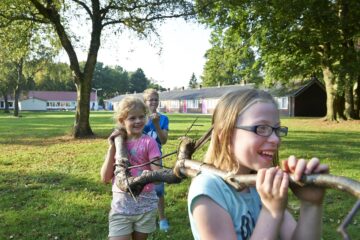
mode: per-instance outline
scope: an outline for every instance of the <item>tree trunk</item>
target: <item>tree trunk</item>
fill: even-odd
[[[4,105],[5,103],[4,109],[4,113],[10,113],[9,108],[8,96],[6,92],[4,95],[3,93],[4,99]]]
[[[355,117],[356,119],[360,119],[360,75],[358,75],[357,80],[357,86],[355,90],[355,101],[354,105],[355,111]]]
[[[337,120],[336,116],[335,101],[336,95],[336,91],[334,88],[335,78],[332,72],[329,67],[325,66],[323,66],[322,70],[325,83],[326,93],[327,97],[326,104],[327,107],[326,120],[333,121]]]
[[[355,119],[356,117],[354,106],[354,100],[353,89],[353,85],[351,84],[345,84],[345,88],[344,92],[345,96],[345,107],[344,114],[347,119]],[[347,82],[349,83],[353,82],[351,81]]]
[[[78,82],[80,83],[76,85],[77,89],[77,103],[75,121],[73,132],[73,137],[78,138],[90,137],[94,135],[94,134],[90,126],[89,118],[90,114],[90,101],[91,85],[89,86],[88,84],[84,83],[85,80],[81,81]]]
[[[21,93],[21,89],[23,84],[23,58],[21,58],[17,64],[17,84],[15,88],[14,95],[14,111],[13,115],[16,117],[20,116],[19,115],[19,98]]]

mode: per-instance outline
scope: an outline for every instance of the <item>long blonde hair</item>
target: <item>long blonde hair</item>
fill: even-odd
[[[234,132],[235,127],[239,114],[240,114],[256,102],[269,102],[277,106],[276,102],[270,94],[262,90],[250,89],[241,89],[231,92],[230,92],[221,97],[213,113],[212,122],[213,130],[210,144],[204,159],[205,163],[211,164],[217,168],[229,172],[237,172],[240,167],[239,162],[234,160],[235,159],[231,148],[232,144],[231,140]]]
[[[127,117],[130,111],[134,109],[139,109],[143,111],[146,116],[148,115],[148,109],[143,100],[139,98],[131,96],[125,96],[120,102],[114,114],[114,119],[116,123],[118,128],[123,128],[122,123]]]

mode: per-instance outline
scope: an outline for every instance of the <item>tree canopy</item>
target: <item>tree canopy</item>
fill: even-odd
[[[312,77],[316,77],[324,82],[327,94],[327,119],[332,120],[343,118],[359,117],[359,104],[353,99],[358,99],[360,74],[359,61],[359,49],[360,23],[360,2],[355,0],[341,1],[314,1],[310,0],[300,1],[254,1],[250,0],[234,1],[229,0],[208,2],[197,0],[197,7],[206,9],[200,13],[203,21],[213,28],[212,39],[212,47],[207,54],[208,60],[205,67],[204,76],[204,81],[213,84],[215,82],[211,78],[213,73],[219,81],[231,81],[231,83],[238,83],[242,76],[238,77],[236,70],[240,73],[254,73],[249,79],[259,76],[259,70],[264,76],[264,80],[267,85],[278,83],[286,84]],[[354,91],[357,85],[358,90]]]
[[[74,127],[73,136],[78,138],[92,136],[93,132],[90,126],[89,120],[90,108],[90,95],[92,87],[92,81],[97,60],[97,55],[101,45],[102,35],[106,28],[110,28],[111,32],[119,34],[125,30],[131,30],[140,37],[146,38],[155,33],[157,25],[169,18],[173,18],[182,17],[186,18],[194,16],[193,2],[184,0],[120,0],[116,1],[110,0],[89,0],[85,1],[73,0],[49,0],[45,1],[41,0],[4,0],[0,2],[0,15],[5,25],[12,25],[24,21],[35,22],[41,24],[46,24],[56,33],[61,44],[69,58],[70,66],[78,95],[78,99]],[[87,34],[88,45],[82,42],[81,46],[87,50],[87,55],[84,67],[80,67],[77,49],[78,43],[82,40],[79,35],[80,31],[71,29],[71,21],[75,21],[83,28],[89,27]]]

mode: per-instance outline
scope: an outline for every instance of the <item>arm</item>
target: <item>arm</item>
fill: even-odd
[[[110,145],[107,152],[105,159],[101,168],[100,174],[101,176],[101,181],[105,183],[109,183],[112,179],[114,175],[114,171],[115,155],[115,147],[114,145]]]
[[[154,113],[150,115],[150,119],[151,118],[153,123],[158,137],[159,137],[161,144],[162,145],[166,144],[168,137],[168,131],[165,129],[161,129],[160,122],[160,115],[158,113]]]
[[[257,174],[256,185],[257,190],[259,194],[263,205],[261,210],[254,230],[251,236],[251,239],[278,239],[281,234],[281,230],[284,220],[287,220],[286,206],[287,204],[288,181],[289,183],[288,175],[280,169],[276,168],[271,168],[269,169],[260,169]]]
[[[208,197],[204,196],[198,196],[193,206],[192,214],[193,216],[201,239],[213,240],[220,239],[236,240],[237,238],[230,215],[222,208],[212,200]]]
[[[292,239],[321,239],[322,227],[322,206],[323,200],[325,193],[325,189],[317,187],[297,187],[295,186],[291,188],[295,195],[299,198],[300,202],[300,216],[292,237]],[[318,158],[313,158],[308,162],[303,159],[297,159],[293,156],[291,156],[283,162],[284,170],[290,172],[294,173],[295,180],[300,180],[302,174],[321,173],[328,173],[329,169],[327,165],[321,164]]]

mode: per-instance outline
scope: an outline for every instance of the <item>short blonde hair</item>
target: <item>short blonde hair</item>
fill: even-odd
[[[159,99],[159,95],[156,89],[150,88],[146,89],[143,93],[143,97],[145,102],[147,100],[149,96],[155,94]]]
[[[270,94],[262,90],[250,89],[241,89],[226,94],[220,99],[213,113],[212,122],[213,130],[210,144],[204,159],[205,163],[211,164],[217,168],[224,171],[236,173],[240,167],[239,162],[234,160],[235,159],[231,148],[232,144],[232,138],[237,120],[239,115],[249,107],[256,102],[269,102],[277,106],[276,102]]]
[[[121,100],[114,114],[114,119],[116,123],[119,127],[122,127],[122,123],[127,117],[130,111],[135,109],[139,109],[143,111],[145,115],[148,115],[148,109],[143,100],[139,98],[132,96],[127,96]]]

